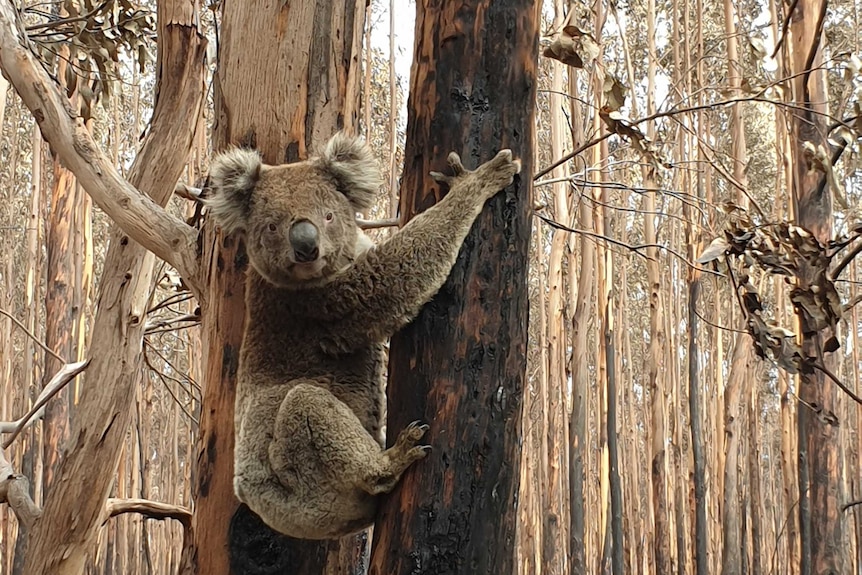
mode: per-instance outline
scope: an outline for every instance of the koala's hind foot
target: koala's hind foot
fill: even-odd
[[[414,462],[425,457],[431,448],[426,445],[418,446],[416,445],[428,429],[427,425],[414,421],[400,433],[394,446],[382,453],[384,460],[384,465],[368,474],[362,483],[362,489],[373,495],[390,492],[405,470]]]
[[[425,456],[428,448],[416,445],[428,427],[414,424],[403,431],[392,448],[384,451],[348,406],[321,384],[303,381],[292,386],[281,403],[275,422],[274,434],[268,450],[270,464],[275,475],[290,497],[290,516],[270,523],[282,532],[305,538],[329,538],[348,534],[372,521],[376,510],[376,495],[391,490],[409,464]]]

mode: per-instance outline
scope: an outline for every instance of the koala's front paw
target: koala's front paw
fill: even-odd
[[[488,199],[504,188],[511,184],[515,174],[519,173],[521,167],[520,160],[513,159],[511,150],[505,149],[497,153],[495,157],[472,171],[468,170],[464,167],[458,154],[453,152],[448,155],[448,162],[454,173],[454,176],[446,176],[438,172],[429,173],[436,181],[447,183],[451,190],[457,186],[477,187]]]

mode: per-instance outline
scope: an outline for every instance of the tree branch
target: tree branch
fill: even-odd
[[[29,482],[26,476],[15,473],[11,464],[6,458],[4,449],[0,449],[0,502],[6,502],[11,507],[20,523],[29,529],[42,514],[42,511],[29,495]]]
[[[192,513],[188,508],[181,506],[143,499],[127,499],[109,498],[106,503],[104,522],[113,517],[127,513],[139,513],[147,518],[160,520],[173,519],[179,521],[186,529],[191,526]]]
[[[10,313],[0,307],[0,314],[4,315],[8,318],[47,353],[63,364],[67,363],[67,361],[40,340],[31,332],[16,318]]]
[[[44,407],[48,401],[67,385],[89,365],[90,359],[85,361],[64,365],[43,389],[32,408],[20,419],[10,422],[0,422],[0,433],[11,433],[10,437],[2,444],[2,449],[8,448],[14,441],[23,429],[42,417],[44,413]]]
[[[197,231],[166,211],[123,179],[93,139],[80,118],[28,46],[28,41],[19,30],[18,13],[9,0],[0,1],[0,67],[36,120],[44,137],[97,204],[133,239],[178,270],[196,295],[203,295],[203,288],[198,277],[197,242]]]

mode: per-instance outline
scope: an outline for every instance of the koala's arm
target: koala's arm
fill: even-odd
[[[332,333],[335,340],[327,343],[333,346],[333,351],[347,352],[373,341],[382,341],[414,319],[423,305],[433,297],[448,277],[464,240],[487,200],[510,184],[520,169],[520,161],[512,159],[510,150],[502,150],[491,160],[473,171],[466,171],[456,153],[450,154],[449,162],[455,173],[451,178],[432,173],[436,180],[449,183],[450,191],[440,202],[414,218],[388,240],[365,253],[344,276],[335,282],[333,295],[338,301],[343,313],[341,324]]]

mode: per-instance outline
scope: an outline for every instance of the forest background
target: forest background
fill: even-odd
[[[798,573],[823,560],[841,573],[862,571],[862,480],[859,463],[862,411],[850,393],[862,396],[859,351],[859,269],[853,257],[861,250],[859,142],[862,87],[862,4],[855,0],[823,2],[635,0],[588,5],[546,0],[542,8],[531,251],[529,334],[515,550],[518,574],[610,571],[617,550],[627,573]],[[54,157],[14,89],[0,84],[0,235],[4,249],[0,256],[0,423],[5,442],[62,365],[85,361],[93,352],[90,339],[109,237],[109,219]],[[144,363],[111,497],[117,508],[104,522],[86,565],[87,573],[177,573],[192,500],[204,372],[198,304],[173,268],[155,259],[144,321]],[[71,47],[55,50],[46,39],[76,16],[52,11],[55,4],[23,3],[29,33],[115,166],[128,177],[154,110],[155,3],[120,1],[87,6],[104,11],[108,34],[70,33]],[[366,11],[360,85],[360,126],[388,173],[379,204],[364,214],[380,238],[390,233],[403,157],[414,3],[372,1]],[[30,480],[31,497],[40,507],[53,484],[84,379],[71,380],[9,445],[2,460]],[[219,10],[214,6],[201,12],[200,29],[208,41],[204,104],[193,126],[192,150],[168,210],[191,222],[201,214],[197,199],[212,155],[213,93]],[[0,506],[0,575],[22,573],[25,527],[8,506]],[[789,225],[806,207],[794,193],[803,159],[825,183],[819,190],[827,200],[809,234]],[[802,147],[794,114],[801,105],[794,83],[802,75],[824,89],[811,99],[822,127],[820,140]],[[804,6],[817,50],[793,52],[790,13]],[[832,554],[803,546],[806,512],[832,531]],[[815,401],[796,374],[821,376]],[[813,354],[805,340],[825,332]],[[810,446],[827,449],[821,460]]]

